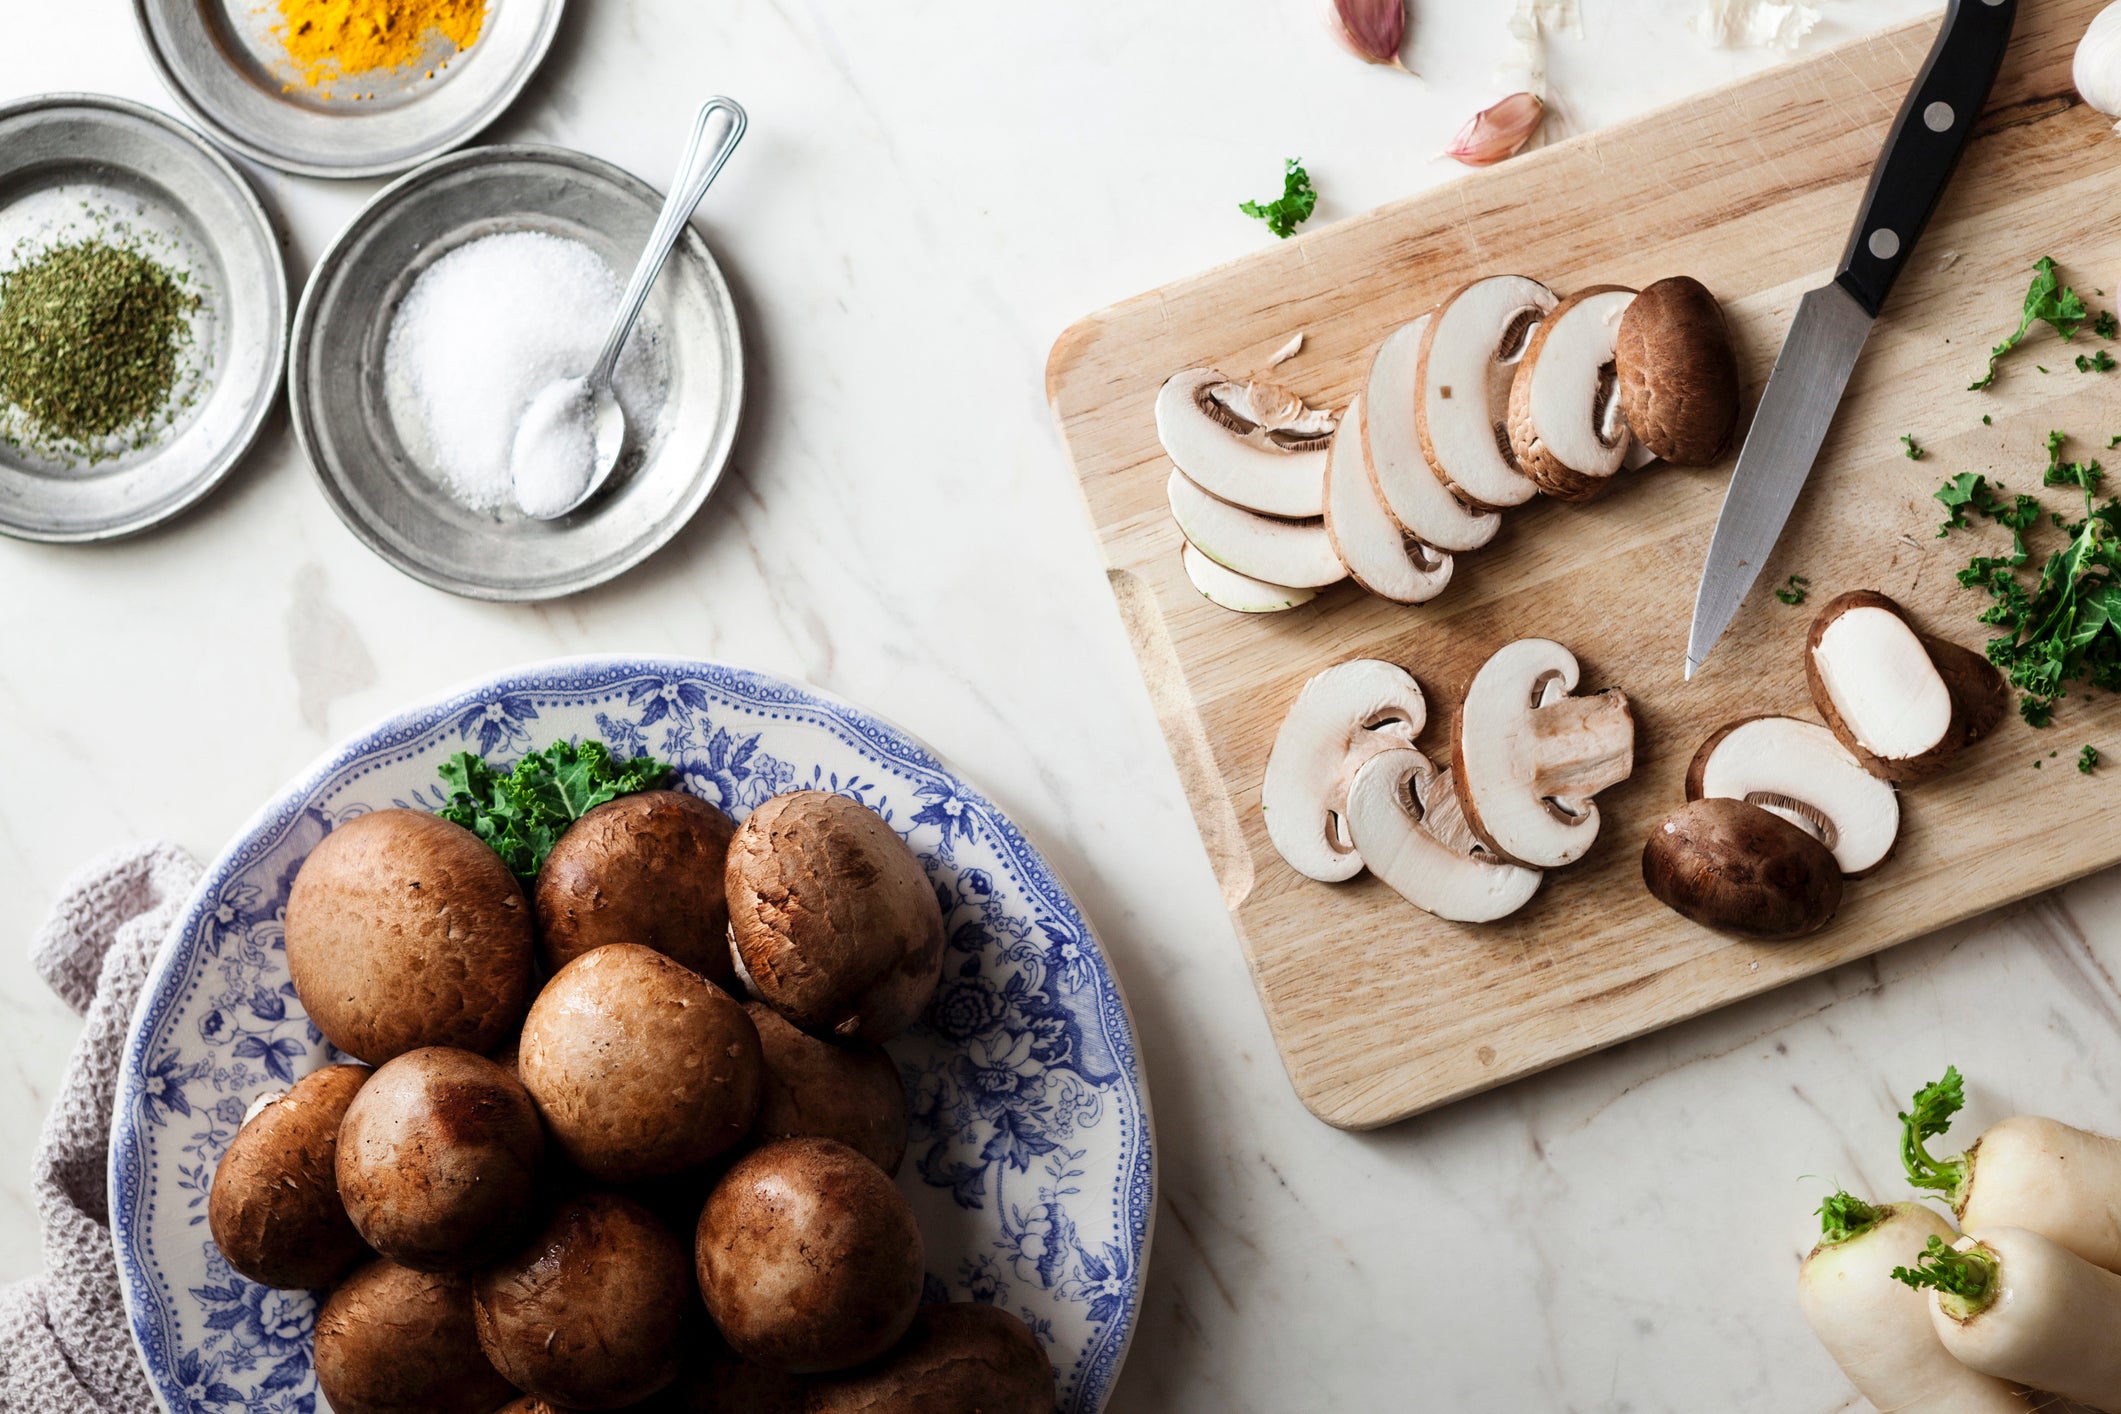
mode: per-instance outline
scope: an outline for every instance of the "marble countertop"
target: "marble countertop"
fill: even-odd
[[[463,602],[405,579],[363,549],[327,508],[279,416],[250,460],[201,509],[142,539],[94,549],[0,543],[0,1035],[0,1280],[38,1266],[28,1156],[77,1024],[28,969],[24,944],[65,876],[119,842],[165,835],[208,857],[266,795],[335,740],[403,703],[503,666],[568,652],[641,650],[716,657],[806,678],[888,715],[944,751],[1025,825],[1080,893],[1132,997],[1158,1116],[1163,1199],[1145,1314],[1113,1410],[1837,1410],[1856,1401],[1798,1317],[1792,1279],[1827,1181],[1894,1195],[1894,1109],[1950,1060],[1970,1074],[1973,1125],[2026,1105],[2111,1128],[2114,1095],[2089,1053],[2121,1029],[2121,878],[2102,878],[1371,1136],[1337,1133],[1309,1117],[1288,1088],[1120,624],[1040,386],[1053,336],[1088,310],[1257,247],[1266,235],[1232,207],[1274,190],[1283,156],[1307,158],[1329,222],[1457,174],[1430,156],[1495,89],[1508,7],[1415,0],[1414,78],[1354,65],[1323,36],[1309,0],[1086,0],[1034,8],[944,0],[890,6],[578,0],[545,71],[491,136],[572,144],[664,182],[693,104],[723,90],[750,106],[753,133],[698,218],[737,287],[753,365],[751,406],[732,472],[698,521],[649,564],[604,589],[535,609]],[[1586,34],[1553,42],[1552,79],[1565,127],[1583,131],[1775,61],[1776,55],[1708,50],[1686,27],[1698,0],[1581,0]],[[51,88],[110,91],[168,108],[120,0],[15,7],[0,55],[0,100]],[[374,188],[257,173],[301,274]],[[1808,48],[1924,13],[1926,0],[1829,0]]]

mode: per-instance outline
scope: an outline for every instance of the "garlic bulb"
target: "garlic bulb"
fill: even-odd
[[[2089,106],[2108,116],[2121,115],[2121,0],[2116,0],[2095,17],[2076,48],[2071,76],[2078,93]]]

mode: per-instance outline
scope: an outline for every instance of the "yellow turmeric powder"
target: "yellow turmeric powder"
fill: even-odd
[[[277,0],[283,23],[281,35],[289,56],[301,70],[301,82],[312,89],[344,76],[400,67],[421,58],[430,42],[429,34],[438,34],[460,50],[468,49],[480,35],[487,0]]]

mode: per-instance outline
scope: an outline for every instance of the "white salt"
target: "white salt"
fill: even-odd
[[[622,292],[617,277],[597,254],[579,241],[542,233],[519,232],[482,237],[450,251],[422,272],[394,315],[386,347],[385,372],[392,416],[412,455],[452,497],[472,509],[491,512],[514,504],[510,460],[517,431],[533,398],[552,383],[585,374],[602,343]],[[657,422],[668,388],[668,363],[648,317],[643,317],[620,359],[612,385],[636,439],[646,440]]]
[[[525,514],[542,520],[565,514],[585,493],[596,468],[595,400],[586,379],[574,378],[554,382],[533,396],[514,440],[510,459],[514,498]]]

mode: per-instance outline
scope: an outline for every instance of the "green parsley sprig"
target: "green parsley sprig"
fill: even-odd
[[[1283,194],[1278,198],[1265,204],[1248,200],[1238,207],[1243,214],[1263,221],[1274,235],[1285,240],[1295,233],[1297,227],[1313,216],[1319,197],[1300,158],[1291,158],[1286,161]]]
[[[2036,322],[2045,322],[2065,340],[2071,340],[2090,316],[2087,308],[2076,292],[2061,282],[2051,258],[2043,256],[2036,263],[2034,276],[2025,299],[2020,325],[2014,333],[1992,349],[1985,375],[1969,386],[1969,390],[1980,390],[1991,386],[1996,379],[1999,361],[2020,343]]]
[[[551,849],[570,824],[596,806],[625,795],[662,787],[673,774],[673,767],[644,755],[625,762],[616,761],[601,740],[574,744],[560,742],[526,756],[505,774],[494,770],[483,758],[468,752],[458,752],[438,769],[452,795],[436,814],[470,830],[496,850],[519,880],[534,880]]]
[[[1778,587],[1773,591],[1775,598],[1786,605],[1802,605],[1807,599],[1809,580],[1801,575],[1791,574],[1784,587]]]

